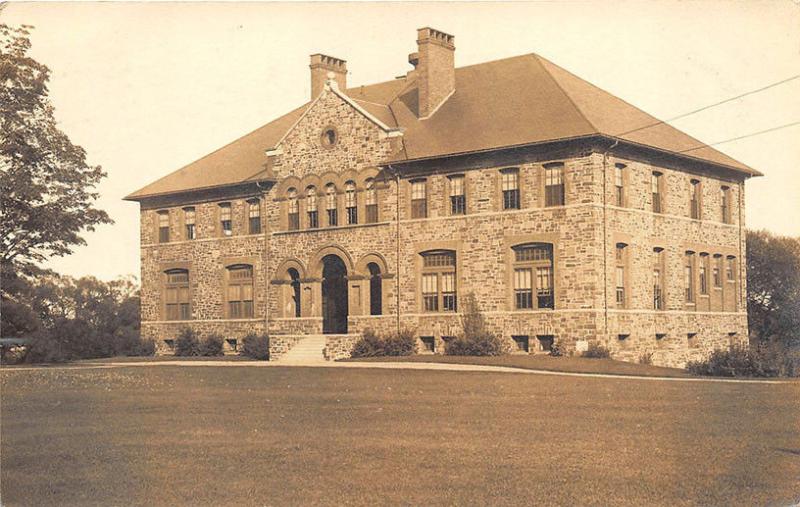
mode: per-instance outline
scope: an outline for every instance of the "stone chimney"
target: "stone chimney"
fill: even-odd
[[[419,104],[419,118],[429,117],[455,89],[454,56],[455,49],[453,36],[429,27],[418,29],[418,51],[409,56],[409,61],[415,68],[418,82]]]
[[[340,89],[344,90],[346,87],[346,78],[347,72],[345,60],[321,54],[314,54],[310,56],[311,84],[311,100],[315,99],[321,94],[328,79],[328,74],[333,73],[335,81]]]

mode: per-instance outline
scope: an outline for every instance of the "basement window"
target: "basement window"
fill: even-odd
[[[236,339],[226,339],[226,342],[231,350],[234,351],[238,351],[238,340]]]
[[[528,353],[529,351],[529,337],[526,335],[515,335],[511,337],[515,344],[515,348],[517,352],[521,352]]]
[[[539,351],[545,352],[549,352],[552,350],[554,342],[554,335],[538,335],[537,338],[539,346]]]
[[[423,353],[435,353],[435,340],[433,336],[421,336],[420,339],[422,343],[422,349]]]
[[[168,349],[170,350],[174,350],[175,344],[173,339],[165,339],[164,342]]]

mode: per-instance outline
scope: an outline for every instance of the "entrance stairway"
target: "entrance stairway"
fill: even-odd
[[[310,335],[301,339],[286,353],[277,360],[278,363],[296,364],[315,363],[325,362],[323,351],[326,345],[326,335]]]

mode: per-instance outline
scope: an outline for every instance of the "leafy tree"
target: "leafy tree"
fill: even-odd
[[[71,142],[65,133],[58,128],[48,94],[49,69],[28,55],[31,45],[29,37],[31,27],[26,25],[16,28],[0,23],[0,143],[0,194],[2,198],[2,219],[0,223],[0,261],[5,279],[12,271],[29,271],[49,257],[70,254],[73,246],[86,244],[80,233],[93,230],[96,225],[112,222],[107,214],[92,205],[99,195],[93,189],[105,175],[100,167],[87,164],[85,151]]]
[[[747,303],[751,340],[763,342],[779,342],[785,345],[800,344],[800,238],[775,235],[765,231],[750,231],[747,235]]]

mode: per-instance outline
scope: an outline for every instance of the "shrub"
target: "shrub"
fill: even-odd
[[[686,370],[696,375],[731,377],[738,377],[742,376],[761,377],[800,376],[800,352],[781,345],[770,344],[751,347],[735,345],[727,349],[716,349],[704,360],[687,362]]]
[[[550,356],[555,357],[560,357],[564,355],[564,352],[560,344],[554,342],[551,346],[549,353]]]
[[[413,354],[416,349],[416,339],[414,331],[410,330],[403,330],[399,333],[391,334],[387,336],[379,336],[372,329],[368,329],[363,332],[362,336],[355,344],[350,356],[355,358],[362,357],[403,356],[407,356]]]
[[[589,358],[610,358],[611,356],[609,349],[595,341],[589,343],[587,350],[583,352],[582,357]]]
[[[476,299],[473,293],[467,293],[461,302],[461,309],[462,313],[461,322],[463,334],[447,342],[445,346],[445,354],[450,355],[483,356],[498,356],[508,352],[508,348],[506,343],[488,330]]]
[[[208,357],[213,356],[219,356],[223,355],[223,344],[224,340],[222,336],[215,334],[213,334],[208,336],[200,342],[198,350],[200,356],[204,356]]]
[[[130,355],[139,356],[155,356],[156,346],[155,341],[151,339],[141,339],[138,344],[138,346],[134,349],[134,353]]]
[[[175,341],[174,352],[174,356],[195,356],[199,355],[199,341],[194,331],[190,328],[184,328],[179,334]]]
[[[14,345],[9,348],[0,358],[1,364],[9,365],[18,364],[24,362],[26,358],[28,351],[27,347],[23,345]]]
[[[249,334],[243,338],[240,354],[247,357],[258,360],[269,360],[269,339],[268,335],[262,334],[263,335]]]
[[[652,363],[653,352],[646,352],[641,354],[638,360],[638,363],[644,365],[651,365]]]

